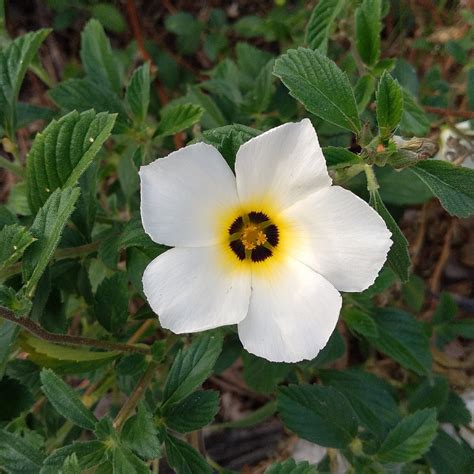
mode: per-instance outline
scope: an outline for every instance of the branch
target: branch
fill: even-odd
[[[474,112],[460,110],[446,109],[435,107],[428,106],[424,106],[424,108],[427,112],[435,114],[444,116],[448,116],[459,117],[467,119],[474,119]]]
[[[12,322],[20,326],[39,338],[50,342],[68,345],[87,346],[99,348],[107,350],[136,353],[150,354],[150,348],[137,346],[125,343],[120,343],[107,341],[84,337],[59,334],[52,333],[47,331],[31,319],[24,317],[18,317],[11,311],[0,306],[0,316],[4,319]]]
[[[115,419],[113,423],[115,429],[119,431],[123,424],[127,419],[138,403],[145,392],[154,375],[158,365],[156,362],[152,361],[143,375],[132,393],[120,410]]]

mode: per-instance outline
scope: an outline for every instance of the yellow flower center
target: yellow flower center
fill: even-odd
[[[229,246],[238,259],[242,261],[245,260],[253,262],[261,262],[272,256],[279,242],[279,232],[277,227],[267,215],[262,212],[257,212],[254,211],[244,214],[236,218],[228,230],[229,236]]]

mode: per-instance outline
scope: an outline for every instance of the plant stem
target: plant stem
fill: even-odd
[[[42,339],[50,342],[68,345],[89,346],[108,350],[135,353],[150,354],[150,348],[136,346],[125,343],[120,343],[107,341],[84,337],[51,333],[42,328],[39,324],[28,318],[24,317],[18,317],[12,312],[4,308],[0,307],[0,317],[16,324],[20,326],[36,336]]]
[[[1,160],[0,161],[0,168],[4,168],[11,172],[19,177],[23,178],[24,176],[24,171],[20,164],[10,161],[6,158],[0,155]]]
[[[367,179],[367,188],[370,193],[372,193],[378,190],[379,189],[379,185],[373,169],[372,165],[365,165],[364,169]]]
[[[126,420],[137,405],[140,400],[144,394],[155,373],[158,366],[156,362],[153,361],[149,363],[148,367],[130,396],[120,410],[115,419],[113,423],[115,429],[119,431]]]
[[[75,247],[65,248],[60,248],[55,251],[53,258],[58,260],[75,257],[80,257],[85,256],[97,251],[102,241],[98,240],[91,243]],[[0,272],[0,281],[3,281],[21,272],[21,261],[6,268]]]

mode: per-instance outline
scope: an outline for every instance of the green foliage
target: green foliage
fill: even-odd
[[[470,169],[457,167],[448,162],[436,160],[421,162],[411,168],[411,172],[415,174],[427,185],[440,201],[443,206],[450,214],[461,217],[466,217],[474,213],[474,189],[472,185],[474,181],[474,171]]]
[[[181,350],[176,357],[168,375],[164,388],[163,395],[163,406],[171,405],[184,399],[203,383],[205,379],[209,376],[222,349],[222,339],[216,336],[210,335],[205,335],[195,340],[186,350]]]
[[[409,268],[411,264],[408,248],[408,242],[398,226],[396,222],[385,206],[377,189],[373,189],[370,193],[370,203],[375,210],[381,215],[392,235],[391,238],[393,243],[391,247],[387,258],[390,266],[400,279],[402,281],[407,281],[409,276]]]
[[[285,54],[279,57],[275,63],[274,74],[279,77],[289,90],[291,95],[301,102],[308,111],[335,125],[359,133],[361,126],[353,92],[346,74],[342,72],[334,62],[319,52],[303,48],[295,50],[290,50]]]
[[[6,469],[13,474],[18,474],[26,472],[33,473],[39,473],[44,459],[44,457],[38,449],[26,440],[3,429],[0,432],[0,460],[2,467]]]
[[[177,474],[211,474],[212,470],[211,468],[196,450],[188,444],[172,436],[167,436],[165,442],[167,457],[169,463],[172,468],[174,468]]]
[[[313,10],[306,29],[306,42],[311,49],[319,49],[323,54],[327,54],[327,47],[330,31],[335,19],[340,12],[344,4],[344,0],[320,0]]]
[[[436,415],[436,410],[432,409],[419,410],[413,414],[406,417],[390,432],[377,453],[377,458],[383,462],[408,462],[413,461],[419,458],[428,450],[436,435],[437,428]]]
[[[296,433],[301,437],[310,441],[324,446],[336,448],[344,448],[356,437],[358,425],[357,417],[350,404],[344,396],[334,388],[315,385],[289,385],[291,386],[278,388],[278,410],[285,426]]]
[[[45,203],[50,195],[58,188],[74,186],[84,172],[90,165],[103,144],[110,135],[115,119],[113,115],[105,113],[97,114],[92,110],[80,114],[74,111],[57,121],[53,120],[43,132],[37,135],[28,158],[27,173],[28,198],[31,209],[36,213]]]
[[[403,93],[398,83],[391,75],[386,72],[384,72],[380,80],[376,94],[377,120],[381,136],[384,140],[389,137],[392,131],[396,129],[400,122],[403,110]]]
[[[93,19],[88,22],[83,31],[81,37],[81,49],[80,53],[82,62],[87,75],[94,83],[102,84],[115,93],[120,94],[121,84],[121,80],[118,67],[108,39],[101,24],[98,20]]]
[[[0,249],[0,270],[14,263],[21,258],[22,255],[26,248],[32,244],[35,240],[34,238],[26,228],[17,224],[11,224],[3,227],[0,231],[0,242],[2,242],[2,246]]]
[[[380,39],[381,23],[381,0],[363,0],[360,6],[356,11],[356,39],[358,52],[361,58],[367,66],[374,66],[380,58],[380,53],[381,43]]]
[[[54,251],[58,245],[63,230],[73,210],[80,193],[78,188],[67,187],[63,190],[57,189],[50,194],[45,203],[39,210],[33,223],[30,229],[31,233],[36,240],[27,250],[23,261],[23,278],[25,282],[25,289],[27,293],[32,293],[40,278],[47,266],[51,258]]]
[[[307,461],[296,463],[293,459],[289,459],[285,461],[280,463],[274,464],[268,468],[265,472],[265,474],[317,474],[318,472],[316,466],[311,466]]]
[[[212,422],[219,409],[219,397],[217,392],[213,391],[198,391],[191,394],[181,401],[170,406],[166,405],[163,411],[163,415],[167,426],[172,430],[183,433],[194,431],[202,428]]]
[[[74,423],[81,427],[89,430],[93,430],[97,421],[95,417],[83,404],[80,399],[78,394],[69,386],[58,377],[52,370],[44,369],[41,373],[42,390],[50,402],[60,414]]]
[[[143,122],[145,119],[148,111],[150,100],[150,84],[151,80],[150,75],[150,66],[148,62],[135,70],[130,80],[126,90],[126,99],[133,115],[139,122]]]
[[[14,40],[4,49],[0,53],[0,121],[6,133],[9,137],[13,137],[16,128],[17,114],[17,108],[16,103],[24,77],[29,66],[36,54],[41,44],[48,35],[51,30],[47,29],[43,29],[34,32],[30,32]]]
[[[192,126],[194,124],[199,121],[204,111],[202,107],[198,105],[188,104],[178,104],[180,105],[170,106],[163,109],[161,113],[161,119],[155,134],[162,136],[166,136],[173,135]]]

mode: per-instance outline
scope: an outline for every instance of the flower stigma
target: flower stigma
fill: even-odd
[[[229,246],[238,259],[242,261],[261,262],[272,256],[279,242],[279,232],[277,227],[265,213],[252,211],[237,217],[228,229],[229,235]]]

